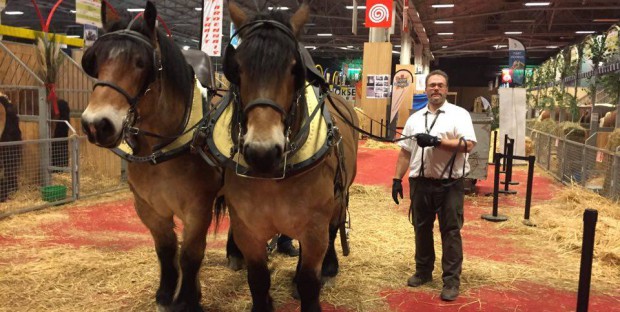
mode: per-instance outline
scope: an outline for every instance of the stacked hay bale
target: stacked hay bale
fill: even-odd
[[[526,136],[525,139],[525,156],[530,156],[535,155],[534,149],[535,151],[535,146],[533,140],[529,137]]]
[[[355,107],[354,109],[357,115],[359,122],[359,127],[363,130],[369,132],[370,132],[370,121],[366,114],[365,115],[363,111],[361,108]],[[362,139],[365,137],[361,134],[363,133],[358,132],[358,139]]]
[[[586,138],[586,129],[578,123],[572,122],[563,122],[559,123],[553,131],[552,134],[561,137],[566,137],[566,139],[577,142],[584,143]]]

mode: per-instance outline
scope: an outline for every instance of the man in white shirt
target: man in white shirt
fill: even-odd
[[[416,287],[431,281],[435,258],[433,239],[433,227],[436,214],[438,217],[442,241],[442,270],[443,288],[441,294],[441,300],[452,301],[458,297],[463,256],[460,230],[463,225],[464,188],[462,179],[469,171],[468,154],[475,146],[476,140],[471,117],[465,109],[447,102],[448,80],[447,74],[439,69],[429,73],[426,79],[426,91],[429,101],[427,106],[408,118],[402,137],[412,137],[398,143],[401,148],[398,158],[392,189],[392,197],[398,205],[398,195],[403,199],[402,178],[409,168],[410,196],[411,200],[410,213],[415,233],[415,255],[416,267],[415,272],[408,280],[408,286]]]

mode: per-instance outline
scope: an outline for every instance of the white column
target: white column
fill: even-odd
[[[409,33],[403,32],[401,34],[401,43],[400,64],[403,65],[411,65],[411,60],[410,62],[411,57],[412,41],[410,36]]]
[[[420,44],[415,44],[414,46],[413,44],[414,56],[414,61],[416,72],[417,73],[424,73],[423,51],[423,46]]]
[[[383,28],[371,27],[369,31],[369,41],[367,42],[387,42],[388,40],[388,30],[387,28]]]

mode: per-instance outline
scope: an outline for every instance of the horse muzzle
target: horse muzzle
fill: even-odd
[[[112,148],[117,146],[120,142],[120,131],[116,131],[113,123],[107,118],[101,118],[90,121],[83,117],[82,122],[82,128],[85,134],[87,135],[89,142],[105,148]]]
[[[267,174],[272,173],[280,169],[280,165],[283,155],[283,147],[276,144],[269,145],[255,144],[243,144],[243,155],[246,162],[253,171],[260,174]]]

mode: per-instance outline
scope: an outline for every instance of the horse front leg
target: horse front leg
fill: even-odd
[[[328,231],[325,229],[318,231],[307,231],[303,238],[300,239],[300,243],[302,252],[300,256],[301,257],[296,276],[296,284],[301,302],[301,312],[312,312],[321,311],[320,301],[321,279],[320,279],[322,263],[328,247]]]
[[[179,260],[181,274],[181,278],[179,292],[176,299],[171,307],[171,311],[204,311],[200,305],[201,294],[200,281],[198,277],[201,264],[203,260],[206,246],[206,236],[211,217],[210,212],[203,212],[205,213],[191,214],[185,217],[183,236],[183,240]]]
[[[265,247],[265,241],[258,238],[254,235],[244,226],[231,220],[231,224],[237,245],[243,254],[247,268],[247,277],[252,299],[252,312],[269,312],[274,311],[273,302],[272,298],[269,293],[270,285],[270,273],[267,264],[267,251]]]
[[[135,208],[138,215],[143,223],[149,230],[154,240],[156,253],[160,264],[160,283],[156,295],[156,302],[159,307],[165,310],[173,301],[179,274],[178,274],[176,258],[177,248],[177,237],[174,231],[174,224],[172,215],[163,217],[154,212],[152,208],[136,196],[135,199]]]

